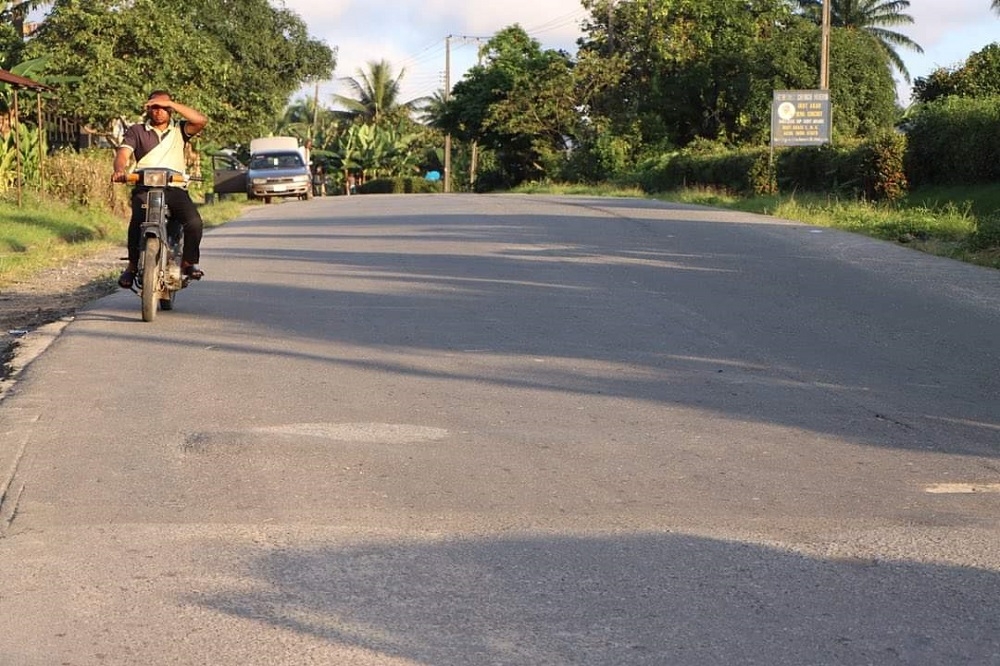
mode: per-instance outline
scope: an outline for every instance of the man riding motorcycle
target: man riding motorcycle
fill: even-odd
[[[131,125],[126,131],[114,158],[112,182],[125,182],[130,159],[135,158],[135,168],[168,168],[182,173],[186,172],[184,149],[186,144],[206,126],[208,120],[203,114],[173,99],[167,91],[158,90],[151,93],[144,104],[145,121]],[[182,272],[188,279],[199,280],[204,274],[198,265],[203,228],[202,219],[184,184],[168,187],[166,195],[166,202],[172,218],[180,223],[184,231],[184,250],[182,260]],[[140,185],[133,189],[131,200],[132,213],[128,233],[128,265],[117,281],[121,288],[131,288],[134,282],[141,248],[141,225],[144,219],[148,190]],[[174,123],[172,113],[180,115],[183,119]]]

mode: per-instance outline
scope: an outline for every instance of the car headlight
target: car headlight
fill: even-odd
[[[300,175],[293,178],[294,182],[301,183],[307,183],[310,181],[310,177],[307,175]]]
[[[268,182],[266,178],[255,178],[251,180],[254,185],[264,185]]]

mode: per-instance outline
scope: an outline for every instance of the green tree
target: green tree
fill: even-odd
[[[805,66],[815,60],[803,47],[814,42],[815,27],[795,16],[786,0],[730,0],[708,3],[698,0],[626,0],[612,4],[605,0],[583,0],[592,15],[585,26],[580,56],[617,58],[614,75],[593,97],[592,111],[607,120],[611,132],[649,150],[661,151],[684,145],[697,138],[734,142],[749,141],[760,134],[761,120],[767,118],[771,92],[776,87],[814,86],[818,67]]]
[[[404,68],[397,75],[387,60],[367,62],[368,70],[357,69],[356,78],[349,77],[345,79],[355,96],[335,95],[336,100],[347,109],[352,116],[377,124],[384,122],[392,124],[404,118],[409,118],[410,114],[422,101],[418,99],[406,102],[400,100],[401,81],[406,73]]]
[[[9,23],[13,26],[17,34],[23,37],[25,24],[27,18],[30,12],[35,10],[44,5],[48,5],[51,0],[9,0],[3,3],[3,8],[0,12],[0,22]]]
[[[29,13],[48,3],[48,0],[12,0],[4,2],[0,1],[0,65],[7,70],[21,61],[25,43],[25,24]]]
[[[972,53],[959,68],[938,68],[926,77],[918,77],[914,83],[913,100],[917,102],[929,102],[948,96],[956,96],[974,98],[983,98],[1000,94],[1000,42],[985,46],[982,50]]]
[[[905,35],[889,29],[891,27],[913,24],[913,17],[903,12],[911,6],[909,0],[830,0],[831,22],[833,26],[862,31],[870,35],[884,52],[892,64],[909,83],[910,75],[896,49],[902,47],[911,49],[919,53],[923,52],[922,47]],[[822,16],[823,0],[795,0],[804,14],[819,24]]]
[[[325,45],[309,38],[304,23],[292,11],[274,8],[265,0],[56,0],[36,36],[28,44],[29,56],[51,55],[50,73],[78,77],[78,82],[60,89],[61,112],[78,116],[93,127],[110,131],[116,119],[130,121],[138,116],[144,96],[153,89],[166,89],[212,118],[207,135],[216,144],[246,143],[252,137],[268,133],[280,116],[290,94],[308,79],[327,76],[333,69],[333,52]]]
[[[518,25],[502,30],[486,43],[481,52],[482,63],[473,67],[453,89],[440,122],[442,128],[465,141],[474,142],[496,153],[498,171],[492,175],[484,174],[485,179],[508,185],[555,175],[552,170],[567,149],[567,141],[576,131],[577,114],[571,61],[565,53],[544,49]]]
[[[78,82],[61,88],[59,98],[60,112],[75,115],[95,128],[111,129],[111,121],[117,118],[132,119],[138,116],[144,95],[155,88],[171,88],[181,99],[204,108],[204,101],[173,77],[173,68],[168,69],[163,63],[177,63],[180,76],[196,81],[208,76],[214,60],[221,59],[222,53],[197,40],[188,30],[181,16],[175,12],[164,12],[158,21],[137,21],[138,12],[151,12],[155,4],[150,0],[136,0],[133,6],[114,0],[64,0],[57,2],[28,47],[29,55],[49,58],[51,72],[78,77]]]
[[[640,160],[643,151],[656,155],[702,139],[729,145],[764,144],[769,134],[771,97],[775,89],[815,88],[819,83],[820,27],[800,14],[786,0],[720,0],[711,3],[695,0],[583,0],[592,15],[586,23],[578,61],[583,62],[585,56],[614,64],[606,83],[598,86],[587,107],[587,123],[594,126],[592,147],[613,163],[629,154]],[[895,90],[887,57],[864,31],[837,29],[832,39],[831,53],[835,132],[842,137],[864,134],[892,124]]]
[[[325,142],[324,135],[328,135],[331,131],[336,132],[336,128],[341,125],[348,125],[350,121],[346,114],[326,108],[319,104],[315,96],[297,98],[286,107],[282,117],[275,125],[275,134],[295,136],[303,141],[312,140],[315,148],[322,147]]]
[[[698,137],[735,144],[759,141],[763,136],[761,130],[769,125],[769,110],[773,88],[800,88],[814,78],[816,70],[802,66],[814,59],[808,49],[814,32],[790,15],[786,4],[769,0],[756,0],[741,7],[736,3],[721,3],[715,7],[686,7],[680,23],[685,31],[694,25],[710,27],[710,32],[701,34],[687,45],[674,65],[668,67],[657,86],[657,103],[670,111],[664,117],[674,139],[685,144]],[[788,51],[798,54],[793,60],[787,56]]]
[[[307,81],[330,78],[335,66],[335,52],[323,42],[310,38],[306,24],[297,14],[265,0],[168,0],[167,4],[177,5],[177,11],[184,12],[199,39],[208,37],[221,48],[224,58],[214,75],[219,78],[210,82],[224,103],[222,111],[225,124],[217,130],[232,142],[263,134],[281,114],[291,95]],[[158,4],[162,9],[165,0],[159,0]]]
[[[314,98],[303,97],[295,100],[287,106],[278,125],[278,135],[290,134],[303,137],[307,136],[309,130],[318,119],[319,108]]]
[[[415,109],[419,121],[433,127],[439,127],[446,111],[446,102],[444,90],[439,90],[432,95],[425,98],[423,102]]]
[[[919,77],[914,81],[911,97],[913,102],[928,102],[956,94],[958,83],[958,77],[954,68],[938,67],[925,77]]]
[[[870,48],[870,37],[858,31],[846,30],[834,30],[831,36],[831,53],[830,90],[833,118],[834,140],[849,138],[870,138],[892,128],[898,115],[894,82],[883,51]]]

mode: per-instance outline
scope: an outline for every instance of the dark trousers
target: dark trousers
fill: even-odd
[[[190,264],[197,264],[200,258],[200,245],[203,233],[203,222],[198,210],[185,189],[169,186],[166,190],[165,199],[172,220],[180,223],[184,231],[184,240],[183,261]],[[132,214],[128,231],[128,258],[130,265],[136,265],[142,250],[142,238],[141,227],[146,217],[145,207],[149,189],[136,186],[133,190],[131,200]]]

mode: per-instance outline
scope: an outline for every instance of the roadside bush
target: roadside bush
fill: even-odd
[[[423,178],[407,177],[381,178],[368,181],[357,188],[358,194],[413,194],[434,193],[442,191],[443,187],[442,183],[429,181]]]
[[[772,194],[778,191],[820,191],[825,192],[859,188],[859,159],[828,148],[795,148],[776,151],[772,162],[768,146],[720,151],[687,150],[645,161],[628,181],[648,192],[661,192],[687,187],[705,187],[745,194]]]
[[[389,194],[398,193],[397,182],[393,179],[374,179],[365,182],[357,187],[357,194]]]
[[[974,250],[982,250],[994,248],[1000,248],[1000,209],[990,214],[978,218],[976,222],[975,229],[970,238],[970,244]]]
[[[598,128],[589,128],[589,132],[555,167],[555,171],[564,182],[574,182],[595,184],[615,180],[628,171],[630,166],[636,159],[637,148],[641,146],[640,141],[636,137],[616,134],[610,131],[598,131]]]
[[[779,189],[784,192],[804,191],[829,193],[855,197],[860,195],[862,188],[862,177],[865,161],[865,153],[857,143],[836,146],[826,145],[815,147],[799,147],[782,150],[777,153],[777,170]]]
[[[734,192],[752,192],[753,188],[750,176],[754,166],[760,158],[767,159],[766,151],[759,149],[726,150],[715,145],[710,147],[702,143],[697,143],[680,152],[649,160],[640,165],[634,175],[624,180],[649,192],[662,192],[689,186],[701,186],[712,187]]]
[[[681,151],[644,162],[627,182],[650,192],[670,191],[686,187],[706,187],[740,194],[771,195],[780,192],[817,192],[867,198],[874,201],[894,201],[906,194],[907,182],[904,166],[906,140],[895,133],[885,132],[868,142],[833,147],[829,146],[788,148],[775,151],[773,160],[767,147],[729,149],[709,148],[701,144]]]
[[[974,99],[951,97],[927,104],[911,114],[907,124],[908,146],[905,162],[905,169],[910,182],[915,187],[956,184],[962,185],[996,183],[1000,178],[1000,96]]]
[[[427,193],[438,193],[443,191],[443,183],[439,181],[430,181],[424,178],[409,177],[404,179],[404,191],[408,193],[422,194]]]
[[[757,157],[752,164],[748,175],[751,192],[756,196],[770,196],[778,193],[778,187],[776,173],[773,160],[770,155],[761,154]]]
[[[68,149],[58,151],[47,157],[44,164],[45,173],[44,192],[48,195],[67,204],[102,210],[121,217],[127,217],[130,209],[128,186],[111,184],[112,160],[107,151],[93,150],[79,153]]]
[[[904,163],[907,143],[905,137],[894,132],[886,132],[878,135],[864,145],[863,149],[866,153],[862,179],[866,198],[875,201],[896,201],[905,196],[908,186]]]

